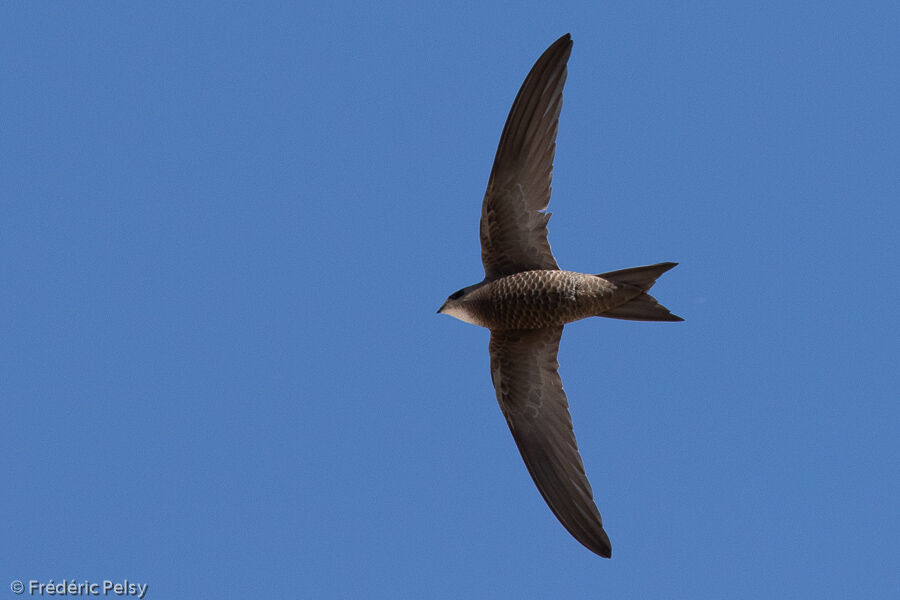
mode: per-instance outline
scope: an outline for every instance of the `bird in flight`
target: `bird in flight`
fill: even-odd
[[[594,316],[640,321],[682,321],[647,293],[658,277],[678,263],[668,262],[599,274],[585,274],[559,269],[547,239],[548,207],[559,115],[572,42],[568,33],[552,44],[532,67],[514,101],[502,133],[482,206],[480,236],[485,279],[450,295],[438,312],[491,330],[489,349],[492,379],[498,402],[531,477],[553,513],[576,540],[601,557],[611,557],[611,547],[579,454],[566,398],[558,372],[557,352],[564,324]]]

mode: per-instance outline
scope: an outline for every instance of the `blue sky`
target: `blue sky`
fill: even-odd
[[[235,5],[196,3],[18,3],[0,8],[0,400],[2,465],[0,571],[3,581],[124,580],[149,584],[148,598],[879,598],[897,594],[900,492],[897,242],[900,190],[900,8],[889,2],[619,3],[582,2]],[[584,462],[615,551],[608,562],[583,549],[557,522],[531,483],[495,401],[488,368],[488,332],[433,313],[449,293],[482,278],[477,232],[480,204],[504,118],[525,75],[542,50],[566,31],[575,39],[560,125],[549,238],[561,267],[593,273],[669,260],[682,263],[658,282],[654,295],[687,321],[679,324],[589,320],[566,327],[559,359]]]

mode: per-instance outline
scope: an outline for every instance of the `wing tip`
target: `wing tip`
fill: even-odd
[[[603,544],[588,548],[600,557],[604,558],[611,559],[612,551],[611,544],[604,531],[605,543]]]
[[[585,547],[602,558],[611,558],[612,552],[612,547],[608,535],[600,524],[599,527],[583,532],[576,532],[568,528],[570,534]]]
[[[571,50],[573,43],[570,33],[566,33],[559,38],[552,44],[549,46],[545,52],[549,54],[550,53],[558,48],[564,48],[564,52],[566,53],[565,60],[566,62],[568,59],[568,54]]]

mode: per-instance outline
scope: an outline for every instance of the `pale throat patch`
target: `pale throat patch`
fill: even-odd
[[[481,325],[469,311],[465,310],[465,308],[459,305],[445,307],[441,312],[464,322],[476,325]]]

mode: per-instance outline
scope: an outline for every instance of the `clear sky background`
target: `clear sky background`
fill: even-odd
[[[898,228],[900,219],[900,10],[894,2],[778,2],[747,3],[452,2],[275,4],[167,3],[14,3],[0,9],[0,460],[0,597],[13,597],[8,581],[123,580],[146,583],[153,598],[889,598],[900,591],[900,465]],[[504,119],[523,78],[544,48],[568,31],[575,41],[560,124],[549,239],[562,267],[594,273],[663,261],[681,262],[653,290],[685,323],[641,323],[595,319],[567,326],[559,357],[582,455],[615,550],[608,562],[583,549],[557,522],[532,484],[497,406],[488,369],[488,332],[434,313],[448,294],[483,277],[477,231],[481,200]]]

